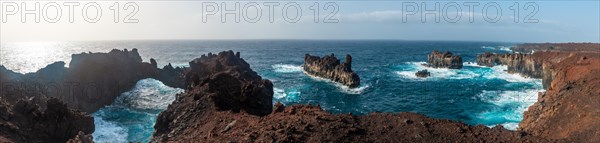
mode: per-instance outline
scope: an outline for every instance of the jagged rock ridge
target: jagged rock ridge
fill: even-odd
[[[340,63],[340,60],[335,57],[334,54],[328,55],[321,58],[317,56],[312,56],[306,53],[304,60],[303,68],[306,73],[310,75],[328,79],[335,81],[352,88],[360,86],[360,79],[358,75],[353,71],[351,66],[352,64],[352,57],[348,54],[345,59],[345,63]]]
[[[229,51],[213,55],[208,55],[190,62],[191,69],[186,75],[189,84],[187,92],[177,95],[177,100],[159,115],[151,142],[181,142],[190,141],[213,142],[449,142],[481,142],[485,141],[500,142],[549,142],[546,140],[520,133],[509,131],[500,127],[490,128],[483,126],[470,126],[456,121],[433,119],[414,113],[400,113],[396,114],[382,113],[374,113],[364,116],[357,116],[345,114],[336,115],[322,110],[319,106],[307,105],[294,105],[286,107],[278,102],[273,109],[266,106],[247,106],[251,105],[263,105],[263,101],[271,100],[273,95],[272,85],[268,80],[264,80],[249,68],[243,60]]]

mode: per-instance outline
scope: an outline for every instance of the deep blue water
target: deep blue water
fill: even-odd
[[[145,61],[152,57],[156,59],[161,67],[169,62],[175,65],[185,65],[192,59],[209,52],[215,53],[226,50],[240,51],[243,58],[262,76],[273,81],[275,90],[274,100],[287,104],[320,104],[325,110],[335,113],[350,113],[362,115],[372,112],[414,112],[437,118],[442,118],[460,121],[473,125],[480,124],[491,126],[500,124],[509,129],[515,129],[522,118],[523,111],[537,100],[537,92],[542,90],[541,80],[525,78],[504,72],[506,67],[499,66],[491,68],[475,66],[475,55],[488,51],[500,53],[507,52],[507,47],[516,43],[482,42],[411,41],[341,41],[321,40],[317,41],[299,40],[243,40],[233,41],[223,40],[221,41],[131,41],[109,42],[84,42],[63,44],[67,54],[89,51],[98,52],[106,52],[112,49],[137,48]],[[166,108],[180,90],[164,86],[158,80],[146,79],[138,82],[138,86],[131,91],[123,94],[114,104],[102,109],[94,114],[97,128],[93,139],[100,142],[147,141],[152,133],[156,115]],[[360,76],[362,87],[349,89],[329,81],[308,76],[303,73],[301,67],[305,53],[322,56],[333,53],[342,59],[346,53],[353,56],[353,69]],[[427,68],[419,65],[427,60],[427,56],[432,50],[449,51],[462,56],[465,63],[464,69],[456,70]],[[423,79],[415,77],[414,72],[425,68],[432,72],[432,77]],[[8,44],[3,46],[3,51],[12,47]]]

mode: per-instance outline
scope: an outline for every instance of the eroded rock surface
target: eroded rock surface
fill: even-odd
[[[306,54],[304,59],[304,63],[303,68],[306,73],[310,75],[328,79],[342,84],[352,88],[360,86],[360,79],[358,75],[353,71],[351,67],[352,63],[352,58],[350,55],[346,55],[345,62],[340,64],[340,60],[336,58],[333,54],[325,56],[321,58],[317,56],[313,56]]]
[[[553,78],[545,93],[540,94],[537,102],[528,109],[524,114],[524,118],[520,125],[520,129],[533,135],[551,139],[566,139],[572,142],[600,142],[600,59],[600,55],[580,54],[571,54],[559,62],[551,64],[551,72],[544,73]]]
[[[414,113],[401,113],[397,114],[381,113],[374,113],[363,116],[357,116],[346,114],[332,114],[323,110],[317,105],[293,105],[287,107],[277,102],[273,109],[270,103],[268,107],[262,105],[272,99],[273,94],[271,82],[262,79],[239,57],[233,56],[232,52],[223,52],[216,55],[210,54],[190,62],[190,67],[194,67],[186,74],[188,88],[187,92],[177,95],[177,100],[158,116],[152,142],[184,142],[188,141],[211,142],[488,142],[546,142],[550,141],[522,133],[510,131],[500,127],[490,128],[483,126],[470,126],[460,122],[438,119],[433,119]]]
[[[42,99],[45,97],[41,97],[19,100],[13,103],[6,101],[0,97],[0,142],[54,142],[61,143],[66,141],[79,135],[84,136],[91,136],[91,134],[94,130],[94,121],[92,117],[82,112],[70,109],[58,99]]]
[[[532,54],[521,54],[517,53],[509,54],[495,54],[487,53],[478,56],[478,64],[487,66],[498,65],[507,65],[510,73],[518,73],[529,77],[542,78],[544,87],[547,92],[538,94],[538,101],[528,108],[524,114],[524,118],[518,127],[520,131],[531,135],[549,139],[556,139],[568,142],[600,142],[600,107],[600,59],[600,44],[588,43],[544,43],[540,44],[526,44],[523,46],[518,46],[520,51],[536,51]],[[557,46],[552,48],[548,46]]]
[[[68,69],[63,62],[56,62],[45,67],[34,73],[22,74],[11,73],[7,70],[0,70],[2,78],[9,77],[2,84],[2,93],[5,98],[12,100],[28,97],[40,96],[39,94],[50,97],[58,98],[72,108],[91,113],[106,105],[110,104],[122,93],[131,89],[137,81],[146,78],[156,77],[158,73],[156,66],[142,61],[142,60],[136,48],[131,51],[114,49],[108,53],[89,53],[73,54]]]
[[[461,69],[463,65],[462,58],[459,56],[453,55],[451,52],[447,51],[442,53],[434,50],[431,54],[428,55],[428,57],[427,66],[435,68],[442,68],[457,69]]]

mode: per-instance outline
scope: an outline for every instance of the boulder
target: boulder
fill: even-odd
[[[426,70],[422,70],[417,72],[414,74],[418,77],[425,78],[425,77],[429,77],[430,76],[430,72],[429,72]]]

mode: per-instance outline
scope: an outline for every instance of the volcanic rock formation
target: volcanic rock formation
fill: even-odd
[[[22,98],[36,96],[35,94],[42,93],[46,96],[57,98],[66,103],[69,107],[90,113],[95,111],[103,106],[111,104],[117,96],[133,87],[137,81],[146,78],[154,77],[158,74],[158,70],[149,63],[143,62],[136,49],[129,51],[125,49],[123,51],[114,49],[108,53],[89,53],[73,54],[68,68],[66,68],[64,62],[56,62],[45,67],[34,73],[22,74],[12,73],[4,69],[4,67],[0,68],[0,72],[4,73],[2,77],[5,81],[2,86],[7,87],[2,90],[3,94],[7,100],[15,100]]]
[[[11,103],[6,101],[0,97],[0,142],[64,142],[78,135],[91,134],[94,130],[94,121],[92,117],[81,112],[70,109],[58,99],[42,99],[45,97],[33,97],[29,99],[24,99]],[[87,139],[92,140],[90,135]]]
[[[508,66],[508,72],[520,74],[526,76],[538,78],[542,78],[543,85],[547,92],[538,94],[538,101],[531,106],[524,114],[524,118],[519,126],[519,130],[522,132],[548,139],[557,139],[568,142],[600,142],[600,110],[600,85],[600,52],[600,45],[588,43],[574,43],[554,44],[545,43],[541,44],[526,44],[526,46],[521,46],[520,50],[529,51],[539,50],[550,45],[554,46],[558,45],[562,48],[553,49],[546,52],[542,51],[537,51],[532,54],[498,54],[485,53],[477,57],[478,64],[487,66],[498,65],[504,65]],[[572,50],[574,49],[585,49],[581,51]],[[595,46],[596,51],[592,50]]]
[[[360,79],[358,75],[353,71],[351,67],[352,61],[352,57],[348,54],[345,59],[345,63],[340,63],[340,60],[335,57],[334,54],[324,56],[323,59],[317,56],[313,56],[306,54],[304,59],[304,63],[303,68],[306,73],[310,75],[328,79],[338,82],[351,88],[358,87],[360,84]]]
[[[459,56],[453,55],[451,52],[447,51],[443,53],[434,50],[431,54],[428,55],[428,57],[427,66],[435,68],[442,68],[457,69],[461,69],[463,65],[462,58]]]
[[[214,55],[210,54],[190,62],[190,67],[194,67],[186,74],[189,89],[184,93],[177,95],[177,99],[162,113],[158,117],[152,142],[183,142],[190,141],[213,142],[482,142],[486,141],[495,142],[547,142],[547,140],[507,130],[501,127],[470,126],[459,122],[440,119],[433,119],[414,113],[401,113],[397,114],[381,113],[374,113],[364,116],[357,116],[345,114],[336,115],[322,110],[320,106],[306,105],[293,105],[288,107],[276,102],[274,109],[271,102],[273,94],[271,81],[263,79],[250,69],[245,61],[229,51]]]

